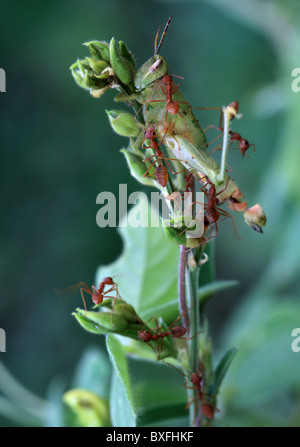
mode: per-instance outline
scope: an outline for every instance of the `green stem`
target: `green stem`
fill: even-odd
[[[223,135],[223,143],[222,150],[221,165],[219,174],[217,176],[217,180],[221,182],[223,182],[225,178],[226,172],[226,161],[228,149],[229,136],[230,124],[230,113],[227,109],[227,108],[223,107],[224,126]]]
[[[186,271],[186,277],[187,289],[186,293],[188,306],[190,310],[189,314],[190,332],[189,336],[192,337],[189,343],[189,366],[190,372],[194,372],[198,371],[198,353],[199,349],[198,344],[198,335],[200,328],[200,318],[198,302],[198,295],[199,273],[200,270],[195,261],[193,251],[189,254]],[[196,389],[187,389],[188,397],[189,401],[193,401],[189,408],[190,426],[194,426],[196,409],[197,395]]]

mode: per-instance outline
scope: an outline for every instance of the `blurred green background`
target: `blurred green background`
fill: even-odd
[[[0,22],[0,67],[6,71],[7,92],[0,95],[1,187],[1,274],[0,327],[6,331],[7,340],[6,353],[1,353],[1,360],[16,379],[35,394],[45,397],[53,381],[58,380],[66,386],[83,351],[96,341],[77,325],[70,314],[81,303],[79,294],[69,307],[63,307],[54,292],[81,281],[93,284],[97,267],[111,262],[122,252],[122,243],[116,229],[99,229],[96,224],[96,196],[102,191],[111,191],[117,195],[119,183],[128,183],[128,193],[142,189],[130,176],[124,159],[118,150],[128,142],[112,132],[104,110],[117,108],[113,101],[114,92],[108,92],[98,101],[76,86],[68,68],[77,59],[87,55],[83,42],[95,39],[109,41],[113,36],[124,41],[133,53],[139,66],[152,55],[155,32],[172,13],[173,20],[160,53],[167,58],[170,73],[185,77],[180,82],[181,91],[194,107],[218,107],[238,99],[243,118],[235,123],[234,129],[256,145],[256,153],[249,149],[250,159],[241,158],[239,151],[232,151],[229,161],[233,176],[246,196],[249,206],[259,202],[264,208],[269,221],[263,235],[255,233],[243,223],[241,216],[235,216],[242,240],[236,239],[229,218],[222,226],[216,246],[217,279],[239,279],[240,286],[220,294],[208,306],[216,348],[236,342],[248,323],[244,319],[254,307],[268,314],[284,304],[286,312],[279,312],[280,323],[268,335],[268,351],[284,368],[277,384],[279,407],[286,398],[287,404],[273,424],[287,423],[286,414],[298,425],[299,355],[291,351],[291,330],[300,325],[298,309],[300,252],[299,174],[300,162],[299,137],[300,95],[291,91],[291,72],[300,62],[299,1],[219,1],[172,1],[94,0],[78,1],[62,0],[45,3],[17,1],[2,4]],[[218,112],[197,111],[197,116],[203,128],[218,121]],[[244,362],[238,373],[244,379],[263,357],[248,366]],[[262,366],[259,377],[268,382],[270,370]],[[0,416],[1,426],[18,424]],[[282,328],[282,346],[276,339],[278,326]],[[227,389],[229,397],[233,385],[229,383]],[[266,298],[269,304],[264,308],[262,304]],[[262,334],[266,324],[261,320]]]

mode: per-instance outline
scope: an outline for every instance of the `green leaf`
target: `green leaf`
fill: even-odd
[[[94,347],[95,348],[89,348],[85,351],[80,359],[75,372],[72,385],[72,388],[79,388],[88,390],[98,394],[101,398],[108,398],[109,394],[109,389],[112,369],[106,352],[98,348]]]
[[[237,348],[232,348],[223,356],[218,365],[215,372],[215,379],[213,384],[209,389],[210,393],[215,396],[216,396],[219,390],[221,385],[230,365],[234,358],[238,350]]]
[[[105,276],[112,276],[118,284],[120,293],[124,300],[134,306],[137,312],[144,320],[155,315],[160,316],[167,322],[172,322],[178,315],[178,308],[176,302],[178,294],[177,287],[177,283],[179,248],[168,242],[161,227],[122,227],[124,220],[120,226],[119,231],[124,243],[124,249],[119,259],[113,263],[107,266],[99,268],[96,277],[98,285]],[[150,209],[146,200],[141,199],[139,209],[141,214],[146,215],[150,215]],[[162,309],[162,313],[158,314],[152,313],[155,307]],[[151,212],[153,217],[158,216],[152,208]],[[133,211],[132,209],[129,213],[129,219]]]
[[[138,426],[158,427],[185,426],[189,426],[188,414],[184,403],[180,404],[173,404],[159,405],[151,407],[143,413],[140,417],[138,421]]]
[[[199,293],[199,300],[201,304],[202,304],[208,300],[212,295],[220,291],[224,290],[228,288],[237,286],[240,282],[236,280],[218,280],[220,281],[215,281],[201,287],[200,286]]]
[[[223,336],[224,345],[234,344],[239,346],[239,354],[231,367],[230,374],[226,377],[222,394],[233,412],[236,407],[241,411],[256,412],[258,408],[268,407],[274,419],[274,404],[276,407],[276,417],[281,416],[281,423],[287,420],[288,412],[283,405],[279,404],[291,393],[295,393],[295,389],[300,391],[299,379],[300,357],[298,353],[294,353],[291,348],[292,339],[291,332],[293,328],[299,327],[300,304],[296,301],[282,297],[280,301],[273,298],[257,294],[257,296],[251,296],[240,308],[238,312],[234,315],[229,323],[227,332]],[[263,410],[264,417],[268,417],[267,410]]]
[[[113,370],[110,399],[110,406],[111,420],[114,427],[132,427],[136,426],[136,422],[137,416],[133,400],[128,368],[123,346],[120,343],[115,336],[109,335],[106,340],[107,349],[113,366]]]

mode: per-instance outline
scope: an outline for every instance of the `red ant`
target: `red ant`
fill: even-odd
[[[245,155],[248,159],[249,158],[245,153],[252,145],[255,153],[256,149],[256,148],[254,143],[251,144],[238,133],[233,131],[229,130],[230,138],[230,143],[232,143],[237,140],[239,148],[243,158]],[[231,108],[232,109],[232,113],[230,113],[230,120],[234,119],[238,112],[239,105],[238,101],[234,101],[228,105],[227,108]],[[224,132],[224,128],[222,127],[222,123],[223,113],[221,110],[221,115],[219,125],[219,127],[214,126],[210,126],[208,127],[213,127],[222,132]],[[214,141],[216,140],[215,138],[210,144]]]
[[[244,153],[247,151],[252,145],[254,149],[254,153],[256,150],[255,145],[254,143],[250,144],[249,144],[248,140],[244,139],[239,133],[235,132],[232,132],[230,129],[229,133],[231,136],[230,135],[230,140],[231,144],[233,141],[238,141],[239,148],[243,158],[246,155],[247,158],[249,158],[249,156]]]
[[[94,286],[90,288],[83,282],[74,285],[60,292],[55,291],[58,295],[63,294],[66,296],[71,295],[79,289],[80,289],[81,296],[84,304],[85,310],[87,313],[86,300],[85,302],[84,292],[86,292],[92,296],[92,300],[95,305],[98,305],[102,303],[104,298],[114,298],[114,304],[112,310],[112,314],[116,303],[116,300],[120,298],[117,285],[111,277],[105,277],[101,282],[98,289]],[[115,290],[117,296],[109,296],[107,294]],[[108,290],[104,291],[106,286],[112,286]]]
[[[197,393],[195,397],[191,401],[187,403],[186,408],[187,410],[193,402],[197,400],[196,404],[195,413],[195,420],[196,418],[196,414],[198,405],[201,401],[201,413],[208,419],[212,420],[214,416],[214,413],[217,409],[213,404],[209,402],[209,397],[213,397],[208,394],[203,392],[203,387],[204,375],[203,366],[200,362],[201,375],[198,371],[193,372],[189,371],[189,375],[185,374],[171,363],[165,362],[167,364],[171,366],[175,369],[182,375],[188,378],[193,386],[189,386],[188,384],[183,385],[183,388],[188,389],[194,389]]]
[[[197,396],[191,401],[187,404],[186,408],[188,408],[197,397],[197,406],[200,401],[201,403],[201,413],[208,419],[213,419],[214,415],[215,408],[208,402],[207,401],[206,396],[210,396],[208,394],[204,393],[203,394],[202,387],[203,377],[203,373],[201,373],[201,376],[198,372],[194,372],[190,374],[190,379],[193,386],[191,387],[184,385],[184,388],[189,389],[195,389],[197,393]]]
[[[220,218],[220,216],[224,216],[222,220],[229,216],[232,219],[235,230],[236,230],[235,223],[233,217],[226,211],[216,206],[219,202],[219,199],[216,197],[226,190],[228,184],[229,178],[228,179],[225,187],[216,194],[216,188],[214,184],[206,177],[207,182],[201,189],[205,194],[208,198],[208,203],[204,207],[206,211],[206,216],[205,214],[206,220],[211,224],[215,224],[216,232],[215,237],[218,233],[218,229],[217,224]],[[205,189],[206,185],[209,185],[208,193]]]
[[[188,131],[186,121],[184,117],[180,111],[180,104],[185,104],[189,106],[192,114],[192,108],[191,104],[183,101],[174,101],[173,96],[179,88],[179,84],[173,87],[173,80],[171,75],[164,75],[160,80],[160,87],[165,95],[167,100],[159,99],[155,99],[146,101],[145,105],[147,110],[148,103],[153,102],[165,102],[166,114],[165,118],[165,122],[166,132],[168,129],[168,112],[172,115],[179,115],[183,119],[185,126],[186,132],[186,136],[188,135]],[[158,71],[156,68],[152,70],[154,71],[155,69]],[[182,77],[176,76],[180,78]],[[174,127],[174,122],[173,125]]]
[[[157,341],[157,349],[158,359],[160,359],[160,354],[163,349],[163,339],[166,337],[171,336],[171,337],[183,340],[190,340],[199,334],[197,334],[192,337],[184,337],[187,331],[186,327],[180,326],[174,326],[177,321],[190,310],[189,309],[177,317],[173,323],[164,331],[162,331],[162,327],[158,325],[157,318],[153,317],[149,320],[153,319],[156,323],[156,327],[150,330],[139,331],[138,334],[139,339],[140,339],[146,343],[153,341]],[[161,346],[159,346],[159,339],[161,339]],[[153,331],[157,331],[154,334]]]
[[[228,184],[229,178],[228,179],[225,187],[217,193],[215,185],[206,176],[206,184],[202,186],[201,190],[203,191],[208,198],[208,202],[204,207],[205,212],[204,219],[204,232],[206,232],[210,226],[214,224],[216,229],[215,234],[208,238],[202,237],[200,241],[200,245],[207,243],[211,239],[216,236],[217,236],[218,232],[217,222],[220,221],[220,217],[224,216],[221,220],[226,219],[224,218],[229,217],[232,219],[235,230],[235,223],[233,217],[226,211],[218,207],[219,201],[217,196],[226,190]],[[187,181],[186,188],[189,188],[190,186],[191,177],[187,175]],[[208,184],[209,186],[208,193],[206,188]]]
[[[160,84],[159,86],[162,90],[166,97],[166,102],[162,99],[158,99],[150,100],[146,101],[145,106],[147,111],[147,106],[149,102],[165,102],[166,112],[166,119],[165,123],[167,128],[167,117],[168,113],[175,115],[179,114],[184,121],[187,134],[187,127],[186,122],[184,116],[180,112],[180,104],[185,104],[189,106],[192,113],[192,108],[191,104],[183,101],[174,101],[172,97],[175,94],[179,87],[179,84],[173,87],[173,80],[171,75],[165,74],[164,76],[162,73],[162,77],[160,80]],[[159,45],[157,45],[160,28],[158,30],[155,38],[154,49],[154,56],[157,54],[161,47],[168,28],[172,18],[172,16],[170,16],[162,34]],[[161,63],[161,59],[158,58],[154,63],[149,69],[150,72],[159,71],[159,67]],[[182,79],[184,78],[176,75],[172,75]]]
[[[150,160],[154,157],[158,158],[156,159],[143,175],[144,177],[148,176],[146,175],[158,160],[159,166],[156,167],[155,172],[155,176],[157,181],[161,186],[166,187],[169,178],[167,168],[160,163],[163,158],[167,163],[173,175],[180,173],[179,172],[175,173],[172,168],[168,160],[175,160],[177,159],[166,158],[163,153],[159,148],[163,142],[164,137],[159,145],[156,139],[156,131],[154,126],[149,126],[145,132],[145,136],[144,140],[149,138],[150,142],[150,146],[146,147],[142,146],[143,149],[151,148],[155,151],[155,155],[153,155],[143,160],[144,162]]]

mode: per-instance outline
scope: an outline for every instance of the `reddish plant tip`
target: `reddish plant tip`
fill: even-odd
[[[232,102],[227,106],[233,108],[236,112],[237,114],[238,112],[239,107],[239,103],[238,101],[234,101]],[[231,114],[230,119],[232,119],[235,117],[232,115]]]

